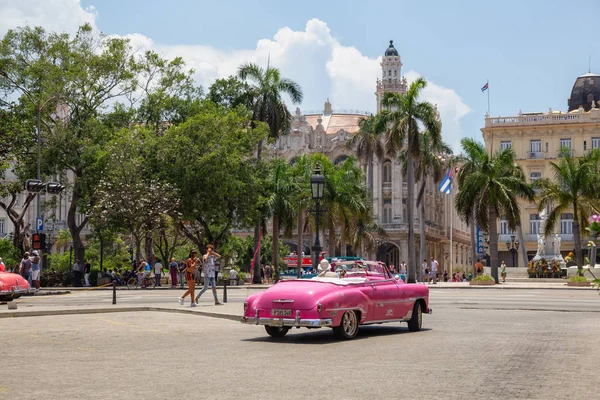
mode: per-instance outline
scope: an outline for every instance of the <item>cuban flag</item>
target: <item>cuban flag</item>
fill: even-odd
[[[453,168],[450,168],[443,179],[442,180],[439,185],[439,191],[446,194],[451,194],[452,186],[452,179],[454,174],[453,172]]]
[[[483,92],[485,91],[488,90],[489,86],[489,83],[485,82],[487,83],[481,88],[482,93]]]

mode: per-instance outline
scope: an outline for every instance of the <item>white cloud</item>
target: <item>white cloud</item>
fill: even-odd
[[[381,76],[380,57],[373,58],[363,55],[359,49],[342,44],[332,35],[327,23],[317,19],[310,19],[303,30],[295,31],[288,27],[280,28],[271,39],[265,38],[258,40],[255,49],[224,50],[204,45],[167,45],[155,42],[150,38],[136,32],[127,35],[134,47],[141,51],[152,49],[169,59],[180,55],[195,72],[195,80],[206,88],[216,79],[235,74],[240,64],[252,62],[265,66],[270,58],[270,64],[281,69],[283,75],[298,82],[304,90],[302,109],[321,109],[325,100],[328,96],[335,108],[366,110],[372,112],[376,111],[375,92],[376,79]],[[18,2],[7,0],[0,0],[0,35],[7,29],[26,24],[43,26],[49,30],[74,32],[81,23],[89,22],[93,27],[98,16],[93,8],[83,10],[79,0],[22,0]],[[444,124],[444,139],[456,149],[462,136],[460,120],[471,111],[454,90],[430,81],[423,93],[423,99],[437,104]],[[419,72],[409,71],[404,74],[409,82],[419,76]],[[406,65],[411,60],[403,60]]]
[[[95,8],[92,6],[86,9],[82,7],[79,0],[0,0],[0,35],[4,35],[7,30],[26,25],[37,26],[41,26],[50,31],[74,33],[80,25],[88,23],[95,27],[95,21],[97,16]]]

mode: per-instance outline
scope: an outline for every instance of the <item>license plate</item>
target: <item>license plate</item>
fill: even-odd
[[[290,309],[273,309],[272,311],[272,315],[275,316],[283,316],[281,317],[291,316],[292,314],[292,310]]]

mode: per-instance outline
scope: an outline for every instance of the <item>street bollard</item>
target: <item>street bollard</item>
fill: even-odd
[[[117,281],[113,280],[113,295],[112,304],[115,305],[117,304],[116,299],[116,282]]]
[[[226,303],[227,303],[227,285],[228,279],[224,279],[223,296],[223,302]]]

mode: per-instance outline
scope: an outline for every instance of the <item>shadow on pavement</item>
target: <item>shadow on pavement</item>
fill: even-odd
[[[328,328],[312,329],[302,329],[295,330],[293,327],[284,338],[273,338],[266,334],[263,329],[264,336],[245,339],[241,341],[250,342],[291,343],[305,345],[318,345],[348,342],[339,338],[334,334],[332,330]],[[418,334],[419,332],[409,332],[407,327],[393,326],[361,326],[357,336],[352,342],[359,340],[367,339],[373,337],[379,337],[406,334]],[[432,328],[422,328],[421,332],[430,331]]]

